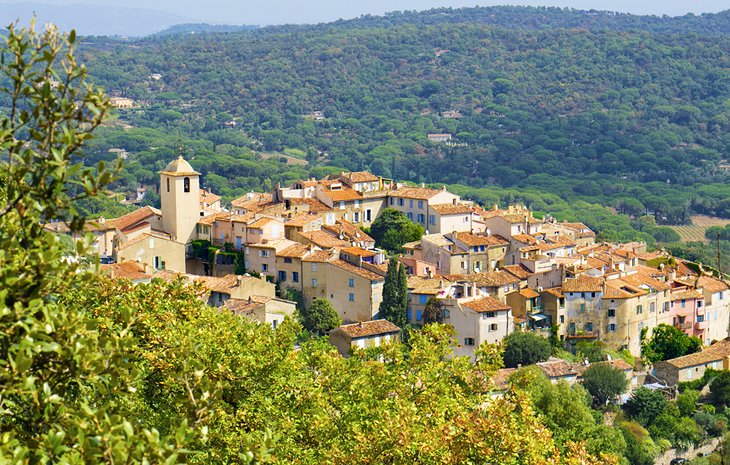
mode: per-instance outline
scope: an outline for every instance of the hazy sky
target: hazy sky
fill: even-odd
[[[270,0],[260,0],[32,0],[38,3],[58,5],[74,3],[90,3],[113,6],[125,6],[169,11],[207,22],[241,24],[254,24],[265,25],[269,24],[325,22],[343,18],[350,18],[365,14],[381,14],[387,11],[402,10],[419,10],[446,6],[459,7],[480,5],[485,6],[504,4],[565,6],[583,9],[596,9],[620,11],[638,14],[657,14],[680,15],[689,13],[715,12],[730,8],[730,1],[726,0],[541,0],[504,0],[500,1],[484,0],[479,2],[464,0]],[[12,0],[5,0],[2,2],[13,3]]]

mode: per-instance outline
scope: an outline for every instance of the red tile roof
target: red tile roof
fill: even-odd
[[[478,313],[490,312],[495,311],[504,311],[511,310],[511,307],[490,296],[486,296],[476,300],[463,303],[461,305],[468,308],[473,310]]]
[[[436,205],[431,205],[429,208],[433,210],[442,215],[465,214],[472,213],[472,207],[467,205],[440,204]]]
[[[340,330],[349,336],[354,339],[368,337],[398,333],[400,332],[400,328],[387,320],[381,319],[345,325],[339,327],[335,331]]]

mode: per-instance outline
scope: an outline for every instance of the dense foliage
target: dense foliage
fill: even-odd
[[[406,274],[404,265],[398,260],[397,256],[391,256],[388,266],[384,281],[382,295],[382,300],[379,307],[378,314],[379,318],[386,319],[400,328],[404,328],[408,322],[407,316],[408,298],[408,291]]]
[[[377,246],[389,251],[398,252],[402,252],[402,246],[407,243],[419,240],[424,235],[424,229],[422,225],[412,222],[400,211],[390,208],[385,208],[372,224],[369,230],[370,235],[375,239]]]
[[[642,342],[642,357],[651,363],[675,358],[700,351],[702,348],[702,342],[698,337],[694,336],[690,337],[681,330],[672,325],[660,324],[652,331],[651,338]]]
[[[547,339],[532,332],[515,331],[503,339],[504,352],[503,355],[504,362],[506,367],[511,368],[533,364],[547,360],[550,356],[552,351],[550,343]]]
[[[600,363],[589,366],[582,374],[583,381],[583,385],[593,398],[597,405],[604,405],[613,400],[618,396],[626,391],[628,383],[624,372],[608,363]]]
[[[332,330],[340,326],[342,323],[338,313],[327,299],[315,299],[309,307],[300,309],[300,320],[304,329],[315,335],[326,335]]]

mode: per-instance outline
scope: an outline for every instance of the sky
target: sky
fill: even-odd
[[[381,14],[385,12],[399,10],[423,10],[435,7],[458,7],[487,6],[503,4],[520,5],[543,5],[618,11],[639,14],[665,14],[674,16],[689,13],[716,12],[730,8],[729,0],[582,0],[483,0],[477,3],[473,0],[338,0],[64,0],[35,0],[33,2],[54,5],[89,3],[109,6],[154,9],[172,12],[192,18],[198,21],[212,23],[265,25],[291,23],[316,23],[356,17],[363,14]],[[2,3],[15,3],[7,0]]]

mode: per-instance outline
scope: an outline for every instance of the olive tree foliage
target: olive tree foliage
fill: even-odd
[[[0,193],[0,433],[0,463],[99,463],[162,462],[178,459],[193,431],[184,424],[169,439],[145,427],[129,413],[139,379],[135,367],[126,352],[131,341],[132,315],[126,314],[117,331],[98,331],[94,320],[84,309],[61,302],[61,296],[87,286],[93,278],[64,257],[60,239],[44,231],[43,223],[54,220],[66,220],[72,231],[80,231],[84,221],[73,208],[73,201],[99,194],[114,175],[100,166],[96,170],[81,168],[79,152],[108,113],[109,104],[103,93],[86,83],[86,70],[74,60],[75,34],[62,35],[53,27],[37,33],[32,23],[28,29],[9,26],[0,49],[0,172],[3,178]],[[78,250],[82,253],[85,245],[79,241]]]

